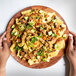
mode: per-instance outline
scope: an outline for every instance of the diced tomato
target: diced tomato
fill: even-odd
[[[37,53],[36,49],[34,52],[34,55],[38,54]]]
[[[41,25],[41,23],[37,23],[37,25]]]
[[[17,38],[17,42],[20,42],[22,40],[18,39]]]
[[[39,19],[38,21],[40,22],[42,20]]]
[[[35,43],[34,41],[34,45],[37,45],[36,41]]]
[[[52,40],[56,39],[54,38],[56,37],[52,37]]]
[[[35,47],[32,48],[35,49]]]
[[[30,17],[29,20],[30,21],[33,19]]]
[[[29,29],[31,32],[32,29],[33,28]]]
[[[60,35],[58,34],[60,33],[56,32],[57,35]]]
[[[46,40],[46,36],[43,36],[43,40]]]
[[[41,29],[40,29],[41,32],[45,31]]]
[[[36,49],[34,52],[35,53],[37,53]]]
[[[25,53],[21,51],[21,55],[22,57]]]
[[[49,17],[49,15],[44,16],[47,17]]]

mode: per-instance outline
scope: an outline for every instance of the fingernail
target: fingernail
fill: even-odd
[[[7,40],[5,37],[3,40]]]

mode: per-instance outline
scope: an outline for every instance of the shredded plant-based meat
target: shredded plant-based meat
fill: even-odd
[[[51,58],[57,56],[59,52],[61,49],[65,49],[65,40],[63,39],[67,38],[67,34],[64,34],[65,30],[66,30],[66,26],[63,22],[63,21],[59,19],[55,13],[56,12],[50,13],[46,12],[42,10],[34,9],[33,10],[29,10],[21,12],[22,15],[20,16],[22,17],[16,18],[15,23],[10,27],[12,28],[11,35],[11,39],[12,43],[10,49],[13,52],[17,51],[16,52],[18,57],[28,62],[29,64],[30,65],[37,64],[41,62],[49,62]]]

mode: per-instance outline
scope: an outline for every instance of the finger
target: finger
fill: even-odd
[[[8,49],[9,51],[8,45],[6,40],[3,40],[3,49],[7,50]]]
[[[75,33],[71,31],[69,31],[71,35],[72,34],[74,38],[74,44],[76,47],[76,33]]]
[[[69,33],[76,37],[76,33],[75,33],[71,31],[69,31]]]
[[[6,34],[6,32],[5,32],[1,35],[0,40],[0,42],[1,44],[4,37]]]
[[[69,37],[68,45],[70,50],[73,50],[73,38],[74,37],[70,36]]]

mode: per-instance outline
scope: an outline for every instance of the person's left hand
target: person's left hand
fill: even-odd
[[[5,67],[6,65],[6,63],[10,55],[9,47],[8,47],[7,43],[6,38],[4,38],[6,34],[6,32],[5,32],[1,35],[0,40],[0,67]]]

